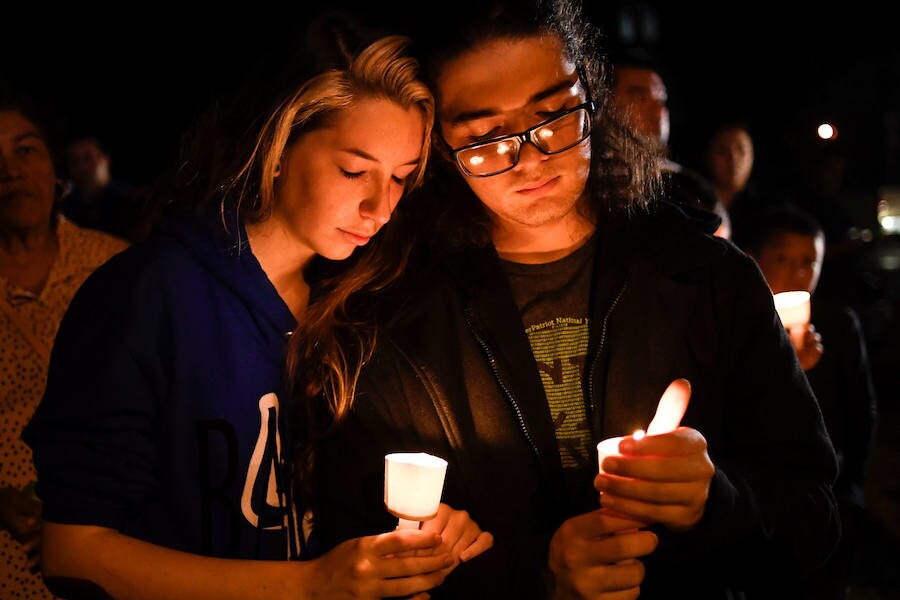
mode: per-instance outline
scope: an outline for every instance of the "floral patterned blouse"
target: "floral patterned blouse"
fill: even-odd
[[[0,487],[8,486],[22,489],[34,484],[36,477],[30,450],[20,438],[21,431],[31,417],[44,391],[50,349],[63,315],[74,294],[90,273],[112,256],[128,246],[126,241],[98,231],[82,228],[59,215],[57,225],[59,252],[42,291],[38,294],[15,286],[0,276],[0,364]],[[7,532],[0,529],[0,599],[54,598],[43,585],[40,575],[28,573],[24,548]],[[11,318],[10,311],[17,316],[15,320]]]

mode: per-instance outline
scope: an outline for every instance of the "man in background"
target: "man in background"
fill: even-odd
[[[143,192],[137,187],[112,177],[110,166],[112,157],[96,137],[85,136],[73,139],[67,144],[65,156],[67,174],[71,182],[71,191],[63,200],[63,212],[65,216],[80,226],[107,232],[129,241],[136,241],[145,236],[142,219],[144,205]]]
[[[656,147],[661,157],[667,194],[670,200],[682,206],[698,207],[717,214],[723,220],[716,234],[726,238],[730,237],[730,227],[726,212],[721,207],[712,185],[700,174],[671,159],[669,146],[670,128],[670,117],[667,105],[668,97],[666,86],[658,68],[649,60],[635,53],[623,52],[613,58],[612,80],[611,85],[613,107],[642,139]]]

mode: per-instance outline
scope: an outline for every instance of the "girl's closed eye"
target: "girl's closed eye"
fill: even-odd
[[[397,171],[391,175],[392,180],[396,183],[402,185],[406,183],[408,178],[419,168],[419,164],[411,164],[405,166]]]

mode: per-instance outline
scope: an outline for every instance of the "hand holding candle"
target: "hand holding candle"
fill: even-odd
[[[645,435],[655,435],[673,431],[678,428],[689,403],[691,387],[688,380],[682,378],[674,381],[669,385],[661,397],[654,416],[646,431],[638,430],[632,435],[636,439],[640,439]],[[619,444],[625,437],[617,437],[604,440],[597,444],[598,456],[598,464],[602,474],[604,458],[611,456],[619,456]]]
[[[447,465],[447,460],[425,453],[394,453],[385,455],[384,500],[387,510],[399,519],[398,528],[409,528],[418,529],[423,521],[433,518],[438,512]]]
[[[491,533],[481,530],[480,526],[475,522],[465,510],[456,510],[442,502],[435,517],[422,523],[421,531],[426,532],[432,532],[440,535],[442,541],[438,551],[445,550],[451,553],[455,562],[448,570],[481,554],[493,546],[493,537]]]
[[[683,378],[672,382],[662,396],[649,429],[653,432],[644,436],[642,431],[632,436],[614,439],[615,447],[607,439],[598,444],[598,455],[601,468],[594,485],[601,493],[601,504],[606,508],[648,523],[656,522],[664,524],[673,531],[684,531],[694,527],[703,515],[711,481],[715,469],[708,456],[706,439],[694,428],[680,426],[680,422],[687,407],[691,393],[690,383]]]
[[[440,502],[447,466],[447,460],[425,453],[393,453],[385,455],[384,500],[387,510],[398,519],[397,530],[420,529],[440,536],[441,543],[436,552],[447,552],[453,560],[443,569],[446,575],[461,562],[465,562],[481,554],[493,546],[493,535],[483,531],[467,512],[455,509]]]
[[[620,453],[620,446],[627,438],[631,441],[645,439],[646,435],[657,436],[676,430],[687,408],[690,396],[690,383],[685,379],[678,379],[671,383],[661,397],[654,416],[646,433],[640,429],[629,438],[619,437],[603,440],[597,446],[600,473],[594,483],[601,492],[604,508],[566,520],[552,538],[549,553],[549,565],[554,574],[558,592],[575,597],[588,597],[611,591],[637,591],[643,578],[643,570],[636,558],[650,553],[656,548],[658,541],[655,535],[639,527],[658,519],[642,517],[638,511],[631,513],[625,510],[632,501],[626,497],[621,500],[608,494],[600,485],[606,486],[607,480],[617,481],[617,464],[609,474],[604,469],[604,462],[608,457],[615,461],[626,458]],[[581,548],[580,552],[567,552],[566,548]]]
[[[775,308],[783,325],[787,330],[801,367],[804,371],[808,371],[817,365],[824,351],[821,336],[810,323],[810,295],[806,290],[781,292],[774,295]]]

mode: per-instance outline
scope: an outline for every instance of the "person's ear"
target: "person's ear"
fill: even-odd
[[[280,161],[276,164],[274,172],[274,177],[277,178],[280,176],[281,170],[281,165]]]

